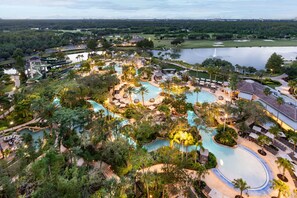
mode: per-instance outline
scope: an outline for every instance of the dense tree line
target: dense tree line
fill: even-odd
[[[140,32],[144,33],[161,34],[176,32],[184,32],[213,33],[215,33],[249,35],[255,35],[259,38],[274,37],[282,38],[296,35],[297,29],[297,22],[293,21],[279,21],[267,20],[263,21],[257,20],[219,21],[201,20],[0,20],[0,30],[20,30],[32,28],[39,28],[44,29],[46,28],[54,30],[64,29],[69,30],[83,29],[104,28],[104,30],[91,30],[95,33],[99,33],[103,31],[106,33],[124,32],[128,33],[131,32],[135,33]]]
[[[81,37],[84,35],[80,33],[62,33],[50,31],[35,31],[25,30],[27,31],[4,32],[0,32],[0,58],[6,59],[12,56],[14,52],[17,48],[21,49],[24,54],[28,55],[33,53],[37,51],[42,51],[49,48],[61,46],[71,44],[76,44],[81,42]]]

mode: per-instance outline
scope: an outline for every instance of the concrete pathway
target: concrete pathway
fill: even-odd
[[[14,106],[13,106],[11,107],[7,110],[7,111],[0,115],[0,119],[2,119],[6,117],[7,115],[13,111],[14,111]]]
[[[11,131],[17,130],[28,125],[39,122],[40,120],[40,118],[36,118],[38,119],[34,119],[30,121],[20,125],[10,128],[0,131],[0,135]]]

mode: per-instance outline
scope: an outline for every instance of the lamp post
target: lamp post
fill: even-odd
[[[225,116],[224,123],[224,131],[225,133],[226,121],[226,120],[228,116],[226,113],[225,115],[224,118]]]

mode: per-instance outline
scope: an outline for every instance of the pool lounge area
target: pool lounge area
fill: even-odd
[[[251,187],[248,191],[250,195],[262,195],[266,194],[271,190],[269,181],[273,178],[271,170],[265,161],[258,156],[258,154],[252,151],[246,147],[240,145],[235,148],[226,147],[218,144],[213,140],[213,136],[215,135],[215,131],[210,133],[200,128],[200,133],[202,137],[203,146],[215,155],[218,163],[217,168],[213,169],[212,170],[217,177],[227,185],[232,188],[233,188],[232,180],[236,179],[243,178],[248,184]],[[151,152],[165,146],[170,146],[169,140],[163,139],[158,139],[154,141],[143,146],[149,152]],[[188,121],[190,125],[195,126],[194,121],[196,117],[195,113],[191,111],[188,111]],[[186,151],[186,148],[179,145],[175,144],[175,146],[184,152]],[[188,149],[189,152],[197,149],[196,146],[189,146]]]

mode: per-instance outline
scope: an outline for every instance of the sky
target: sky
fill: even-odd
[[[292,19],[297,17],[297,0],[0,0],[0,18],[5,19],[92,19],[211,19],[216,18],[239,19],[257,19],[261,18],[268,19]]]

